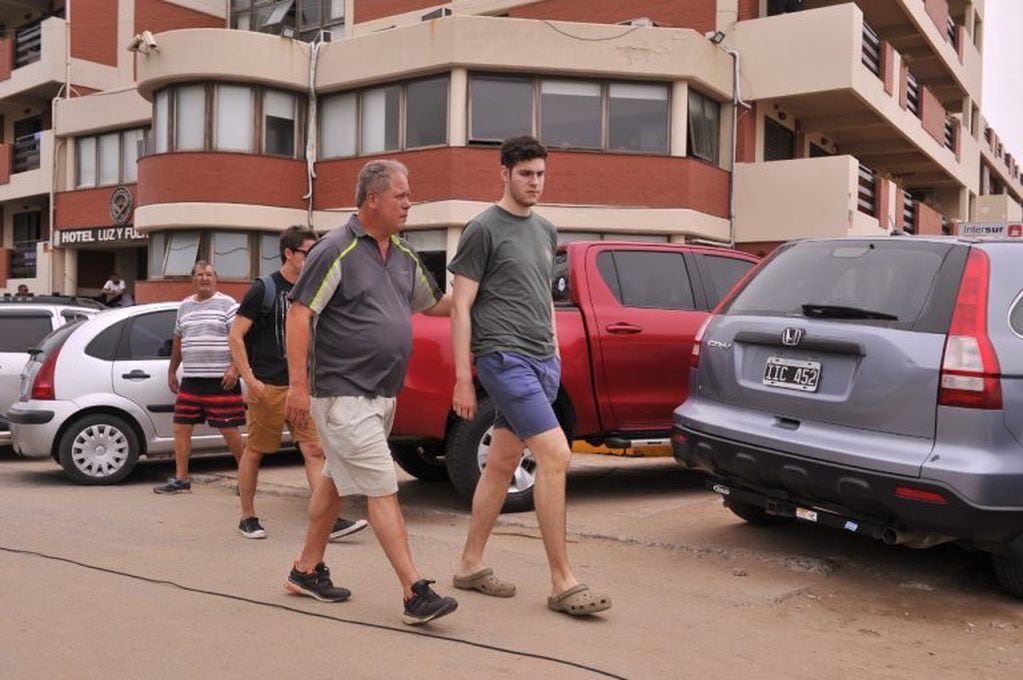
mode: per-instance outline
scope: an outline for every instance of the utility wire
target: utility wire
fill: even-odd
[[[211,596],[290,612],[306,616],[334,621],[351,625],[449,642],[520,657],[531,658],[583,670],[602,677],[612,678],[616,680],[626,680],[625,677],[591,666],[555,657],[486,644],[465,639],[389,626],[313,612],[285,605],[222,592],[191,587],[168,580],[153,578],[128,572],[119,571],[67,558],[35,551],[18,549],[0,545],[0,551],[69,564],[90,570],[157,585],[167,585],[187,592]]]

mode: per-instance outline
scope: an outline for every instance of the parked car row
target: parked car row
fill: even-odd
[[[683,465],[709,473],[709,484],[733,513],[753,524],[768,525],[802,520],[912,548],[955,542],[991,553],[998,582],[1008,591],[1023,598],[1023,268],[1023,242],[1017,239],[984,241],[955,238],[892,237],[881,239],[810,240],[779,247],[705,324],[693,349],[690,396],[675,412],[674,455]]]

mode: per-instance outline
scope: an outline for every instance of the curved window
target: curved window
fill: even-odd
[[[247,153],[261,153],[295,158],[302,156],[304,98],[293,93],[257,86],[223,83],[195,83],[172,86],[158,92],[154,98],[153,148],[156,153],[211,150]]]
[[[278,269],[281,265],[279,253],[279,231],[218,230],[209,229],[205,230],[151,232],[149,238],[149,270],[148,275],[150,279],[173,278],[190,278],[195,262],[200,259],[213,263],[220,280],[250,280]]]
[[[76,171],[75,187],[82,188],[128,183],[137,181],[137,162],[140,145],[144,143],[147,128],[136,128],[119,132],[106,133],[96,136],[82,136],[75,139]]]
[[[329,158],[347,157],[356,155],[357,105],[357,93],[348,93],[324,97],[320,106],[321,115],[320,120],[320,158],[324,159]]]

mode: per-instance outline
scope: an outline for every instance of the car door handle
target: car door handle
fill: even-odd
[[[639,326],[622,322],[606,325],[606,332],[613,334],[636,334],[642,332],[642,328]]]
[[[122,374],[122,379],[133,380],[142,380],[150,378],[150,374],[146,373],[139,369],[135,369],[128,373]]]

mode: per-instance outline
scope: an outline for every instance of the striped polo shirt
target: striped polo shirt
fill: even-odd
[[[443,297],[435,282],[410,244],[395,235],[391,235],[386,260],[382,257],[377,241],[367,233],[355,215],[345,226],[334,230],[317,242],[308,255],[300,276],[290,294],[290,298],[307,306],[317,315],[311,342],[313,361],[310,371],[310,391],[313,397],[357,396],[372,397],[393,397],[401,389],[412,348],[411,314],[433,307]]]
[[[174,334],[181,337],[182,359],[182,377],[221,378],[231,364],[228,335],[238,307],[234,299],[222,293],[218,292],[201,302],[193,295],[183,300],[178,309]]]

